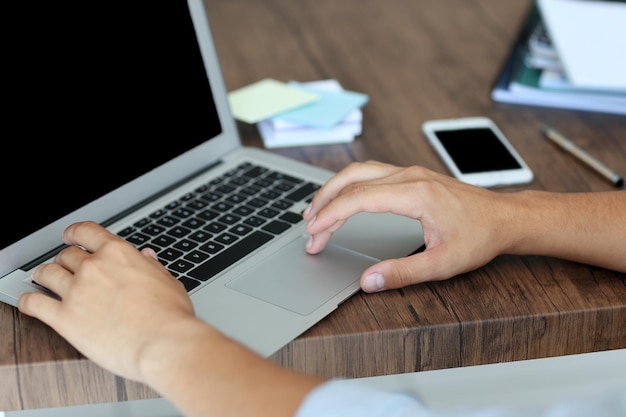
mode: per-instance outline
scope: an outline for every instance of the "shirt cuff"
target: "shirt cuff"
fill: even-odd
[[[413,394],[407,392],[387,391],[367,386],[352,380],[344,380],[335,379],[326,382],[318,386],[307,395],[294,417],[317,417],[321,416],[328,417],[403,417],[408,416],[415,417],[427,417],[431,415]]]

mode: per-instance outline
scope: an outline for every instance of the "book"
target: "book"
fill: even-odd
[[[547,76],[542,78],[543,72],[553,72],[549,75],[554,79],[555,68],[542,68],[533,64],[533,60],[528,59],[531,49],[537,49],[533,43],[536,39],[537,27],[543,24],[542,17],[538,5],[534,1],[503,65],[491,91],[491,96],[494,101],[516,104],[548,107],[619,114],[626,114],[626,92],[619,89],[607,89],[581,88],[570,84],[564,74],[560,72],[560,83],[548,82]]]

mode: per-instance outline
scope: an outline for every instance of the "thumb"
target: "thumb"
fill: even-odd
[[[402,288],[414,284],[430,281],[444,280],[454,275],[454,272],[450,262],[445,262],[445,252],[440,246],[408,257],[385,260],[373,265],[364,271],[360,280],[360,285],[363,290],[369,293],[392,289]]]

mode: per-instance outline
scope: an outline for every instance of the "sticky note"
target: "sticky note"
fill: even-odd
[[[298,146],[308,146],[324,144],[352,142],[362,132],[362,111],[354,108],[342,121],[331,128],[318,128],[289,122],[282,119],[280,115],[260,122],[256,125],[266,148],[276,148]],[[343,88],[337,80],[333,79],[311,81],[298,84],[315,90],[342,92]]]
[[[319,94],[312,92],[294,88],[285,83],[272,79],[267,78],[233,91],[229,93],[228,98],[232,113],[234,118],[247,123],[255,123],[292,109],[311,103],[319,99]]]
[[[327,91],[320,89],[311,88],[301,83],[289,82],[290,86],[319,95],[319,99],[314,102],[298,108],[281,113],[277,117],[285,121],[311,127],[322,128],[331,128],[345,119],[352,111],[365,105],[370,98],[365,94],[349,91]]]

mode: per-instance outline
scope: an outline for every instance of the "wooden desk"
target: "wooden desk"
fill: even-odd
[[[420,133],[421,124],[428,119],[483,115],[493,117],[533,169],[537,179],[526,188],[571,192],[611,191],[611,184],[550,144],[539,132],[544,122],[562,131],[613,168],[626,170],[626,118],[621,116],[493,103],[488,94],[531,1],[503,2],[496,0],[341,0],[263,0],[210,0],[207,4],[229,91],[267,77],[286,81],[337,78],[346,89],[367,93],[371,100],[364,109],[363,134],[350,144],[284,149],[274,151],[337,171],[351,161],[375,159],[400,165],[420,164],[441,172],[447,171]],[[328,377],[341,376],[358,377],[572,354],[626,347],[626,274],[549,258],[502,256],[483,268],[444,282],[429,283],[379,294],[357,294],[326,319],[274,355],[272,360],[297,369]],[[0,307],[0,410],[5,410],[154,397],[155,393],[142,386],[116,377],[87,361],[53,331],[5,304]],[[255,126],[240,124],[242,138],[248,146],[263,146]]]

